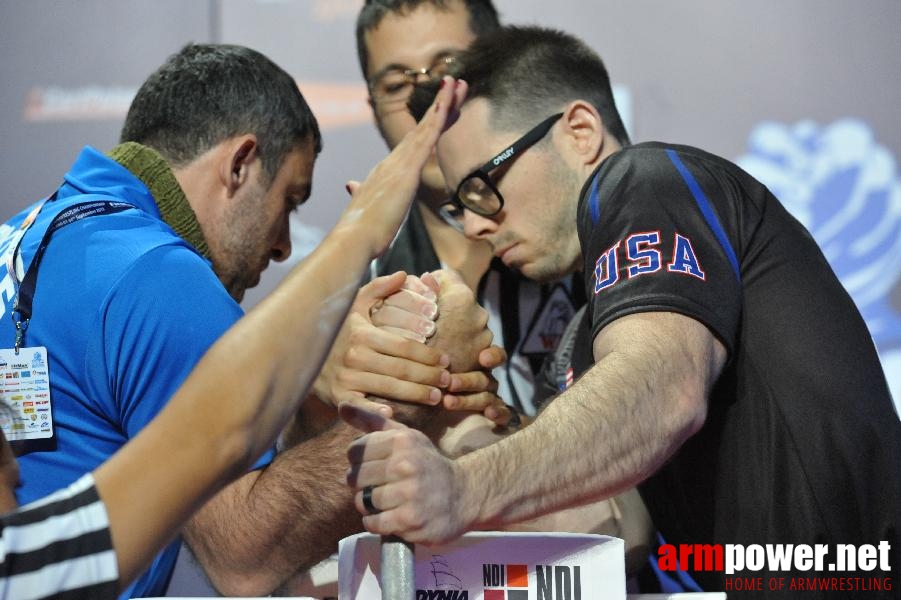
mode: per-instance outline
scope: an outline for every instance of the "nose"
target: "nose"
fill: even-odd
[[[290,234],[290,223],[288,218],[285,217],[281,230],[272,247],[270,255],[272,260],[276,262],[282,262],[286,260],[290,257],[292,249],[292,244]]]
[[[464,233],[466,237],[474,240],[485,239],[497,230],[497,223],[492,218],[479,215],[468,209],[463,209],[463,216]]]

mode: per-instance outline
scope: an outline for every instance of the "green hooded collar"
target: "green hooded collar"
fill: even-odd
[[[108,153],[109,157],[127,169],[136,177],[141,180],[150,191],[164,221],[168,225],[183,239],[190,244],[207,259],[211,259],[209,249],[196,216],[167,162],[160,154],[151,148],[134,142],[126,142],[115,147]]]

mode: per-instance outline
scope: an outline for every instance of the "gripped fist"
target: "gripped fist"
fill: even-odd
[[[361,402],[368,395],[422,404],[434,405],[440,402],[444,388],[450,384],[450,376],[446,368],[449,358],[439,349],[428,347],[413,335],[400,335],[396,319],[406,319],[407,326],[426,328],[432,327],[430,319],[423,315],[436,313],[435,302],[422,295],[397,295],[408,281],[406,275],[400,272],[389,276],[377,278],[361,288],[314,386],[314,393],[321,400],[336,407],[343,402]],[[389,323],[393,329],[380,328],[377,324]],[[384,413],[390,414],[391,410],[383,406]]]
[[[457,538],[470,526],[475,516],[473,503],[467,502],[464,497],[465,492],[458,466],[451,460],[442,456],[429,439],[422,433],[375,414],[347,406],[341,409],[341,416],[350,424],[369,433],[353,442],[347,451],[350,464],[347,476],[348,485],[355,491],[354,501],[357,509],[363,515],[363,523],[367,530],[382,535],[397,535],[411,542],[431,544],[440,544]],[[368,500],[364,501],[364,492],[368,489]]]
[[[454,372],[464,372],[480,370],[479,357],[480,353],[491,345],[493,335],[487,327],[488,312],[476,302],[475,295],[456,272],[449,270],[442,270],[431,273],[439,283],[438,306],[439,313],[436,325],[437,330],[435,336],[429,340],[429,344],[446,352],[450,357],[450,369]]]

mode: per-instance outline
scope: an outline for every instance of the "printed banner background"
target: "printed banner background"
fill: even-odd
[[[901,4],[896,0],[757,0],[620,1],[614,0],[495,0],[505,22],[539,24],[561,27],[586,39],[606,61],[635,141],[660,140],[696,145],[739,162],[768,185],[811,230],[863,312],[880,352],[898,404],[901,391],[901,118],[897,113],[901,102]],[[114,145],[131,96],[146,76],[187,41],[241,43],[263,51],[295,76],[324,128],[324,150],[317,164],[313,197],[294,220],[295,262],[333,225],[346,202],[343,182],[363,178],[386,151],[372,123],[355,51],[354,19],[363,0],[41,0],[0,0],[0,134],[4,157],[0,164],[0,215],[4,219],[53,189],[85,143],[106,151]],[[250,306],[275,285],[290,265],[273,265],[244,303]]]

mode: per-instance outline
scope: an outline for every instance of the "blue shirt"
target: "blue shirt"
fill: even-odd
[[[48,354],[54,436],[49,443],[30,443],[21,459],[22,486],[18,491],[19,503],[27,503],[64,487],[100,465],[143,428],[159,412],[212,343],[243,315],[214,273],[211,264],[164,222],[148,188],[123,166],[91,148],[84,149],[67,175],[55,201],[47,203],[21,243],[22,262],[26,269],[54,215],[78,202],[107,199],[126,203],[135,207],[118,213],[85,218],[55,231],[39,267],[33,311],[24,346],[46,346]],[[10,315],[14,291],[4,258],[12,251],[9,238],[28,214],[30,207],[0,227],[0,290],[4,308],[0,320],[0,346],[13,347],[14,329]],[[179,545],[176,541],[158,555],[151,568],[122,597],[162,595],[171,575]],[[271,461],[272,453],[263,457],[257,466]],[[195,427],[205,426],[201,417]]]

